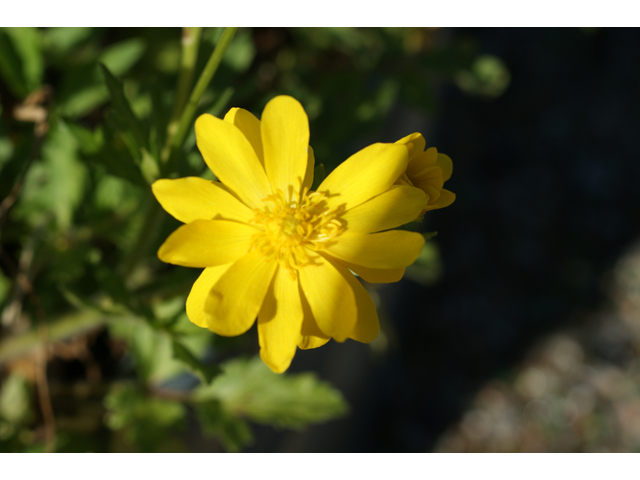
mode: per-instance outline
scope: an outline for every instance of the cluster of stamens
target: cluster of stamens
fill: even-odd
[[[329,208],[326,204],[327,195],[311,190],[305,187],[302,191],[295,192],[291,187],[287,194],[278,189],[274,194],[270,195],[263,200],[264,205],[262,209],[254,209],[255,216],[248,222],[263,231],[253,236],[251,250],[257,250],[269,259],[277,261],[295,277],[299,268],[316,263],[317,256],[312,252],[318,252],[330,245],[332,240],[346,229],[344,223],[340,218],[340,208]]]

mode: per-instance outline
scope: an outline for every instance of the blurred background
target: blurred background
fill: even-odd
[[[286,93],[299,99],[308,113],[315,158],[327,172],[361,148],[376,142],[392,142],[416,130],[454,162],[453,176],[444,186],[458,195],[452,206],[426,214],[420,231],[437,233],[400,283],[366,286],[377,304],[383,332],[370,346],[349,341],[297,353],[286,376],[270,375],[254,357],[258,350],[256,327],[239,338],[221,338],[188,324],[183,303],[199,271],[162,264],[155,256],[158,246],[179,223],[158,210],[147,185],[160,174],[158,165],[184,64],[181,29],[0,29],[0,451],[48,451],[461,452],[579,452],[640,450],[640,154],[636,138],[640,130],[640,32],[636,29],[320,29],[240,28],[197,110],[222,115],[234,105],[259,114],[272,96]],[[172,176],[208,175],[191,131],[178,153]],[[196,80],[223,31],[212,27],[201,32],[194,71]]]

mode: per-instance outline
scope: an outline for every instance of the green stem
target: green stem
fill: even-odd
[[[177,87],[177,91],[174,106],[167,129],[167,138],[161,156],[163,163],[168,160],[173,137],[177,131],[181,114],[187,101],[192,84],[198,53],[202,28],[200,27],[183,27],[182,46],[181,69]]]
[[[194,117],[199,101],[216,72],[226,50],[236,32],[237,27],[228,27],[224,31],[194,88],[186,106],[181,116],[177,131],[172,138],[167,166],[167,173],[173,170],[173,164],[176,159],[176,154],[182,145],[189,130],[192,126]]]

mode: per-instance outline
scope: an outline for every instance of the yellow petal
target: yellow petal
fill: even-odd
[[[413,181],[413,177],[421,175],[427,169],[437,167],[437,161],[438,155],[436,147],[432,147],[423,152],[410,158],[406,172],[409,178]]]
[[[233,262],[245,254],[249,250],[251,238],[260,231],[246,224],[223,220],[196,220],[178,228],[167,238],[158,251],[158,257],[162,262],[189,267],[204,268]]]
[[[352,330],[348,336],[353,339],[364,343],[368,343],[375,339],[379,333],[379,322],[375,304],[366,290],[353,274],[344,266],[340,262],[327,258],[326,260],[337,270],[346,282],[345,289],[353,293],[355,302],[355,323]],[[318,342],[321,338],[317,338],[312,339],[319,343],[317,347],[327,342],[322,343]],[[303,334],[306,333],[303,324]],[[307,326],[313,328],[312,324]],[[337,337],[336,340],[341,341]]]
[[[329,195],[327,202],[329,207],[337,207],[344,204],[344,208],[348,210],[361,204],[373,197],[384,192],[402,175],[407,166],[407,149],[404,145],[378,143],[367,147],[353,155],[331,172],[318,188],[319,191]]]
[[[251,251],[233,263],[219,279],[208,295],[205,305],[206,322],[210,330],[222,336],[237,336],[247,331],[253,324],[261,308],[278,263],[265,261],[263,255],[256,251]]]
[[[261,130],[264,153],[265,170],[273,188],[288,193],[288,187],[293,186],[297,190],[303,182],[306,175],[308,159],[309,131],[308,118],[301,104],[293,98],[288,96],[277,96],[267,103],[261,118]]]
[[[347,227],[350,232],[357,232],[368,233],[391,229],[415,220],[426,204],[427,198],[423,190],[406,186],[392,186],[389,190],[347,211],[341,218],[347,222]]]
[[[360,342],[367,343],[372,341],[378,336],[380,329],[379,321],[375,305],[370,295],[358,280],[352,275],[344,275],[353,290],[355,298],[357,311],[357,320],[354,329],[348,337]]]
[[[317,325],[326,336],[333,337],[336,341],[343,342],[352,333],[357,317],[357,312],[354,294],[343,272],[322,256],[317,256],[317,265],[305,266],[299,270],[300,283],[306,299]],[[341,267],[342,271],[347,268]],[[347,274],[351,275],[347,270]]]
[[[426,144],[426,142],[422,134],[416,132],[409,135],[395,142],[397,144],[401,144],[406,145],[409,149],[409,155],[410,157],[418,154],[424,151]]]
[[[297,277],[292,277],[287,270],[279,269],[276,273],[267,293],[258,317],[258,331],[260,347],[260,355],[265,364],[269,366],[274,373],[282,373],[288,368],[295,354],[297,345],[301,339],[301,328],[303,320],[303,310],[299,290],[299,283]]]
[[[195,125],[197,144],[206,163],[220,181],[250,208],[256,208],[262,206],[262,200],[272,193],[270,185],[264,170],[250,142],[238,128],[230,123],[207,114],[203,114],[197,119]]]
[[[209,328],[207,322],[207,317],[205,313],[205,306],[206,300],[212,288],[223,274],[227,271],[231,264],[226,264],[204,269],[192,287],[186,302],[186,312],[190,321],[196,325],[203,328]]]
[[[365,234],[347,232],[336,238],[336,243],[326,249],[327,253],[341,260],[373,269],[397,269],[411,265],[421,252],[424,241],[423,236],[418,233],[396,230],[379,233]]]
[[[301,337],[298,344],[298,347],[305,350],[317,348],[326,344],[330,339],[330,337],[324,334],[319,328],[304,294],[301,289],[300,294],[304,315],[301,331]]]
[[[308,145],[308,151],[307,166],[306,170],[305,177],[302,184],[302,189],[306,188],[310,189],[313,183],[314,178],[315,160],[314,153],[312,147]]]
[[[370,283],[393,283],[399,281],[403,276],[405,272],[406,268],[386,269],[379,269],[369,268],[341,260],[341,261],[345,266],[358,275],[364,280]]]
[[[244,135],[251,145],[258,159],[264,168],[264,161],[263,148],[260,127],[260,120],[255,117],[252,113],[244,109],[238,108],[237,107],[232,109],[225,115],[224,120],[236,126]]]
[[[440,193],[440,197],[438,198],[437,207],[435,208],[442,208],[446,207],[450,205],[454,202],[456,198],[455,194],[445,189],[443,189]]]
[[[233,220],[241,222],[246,222],[254,216],[253,211],[228,192],[222,188],[220,183],[203,179],[198,177],[186,177],[173,180],[169,179],[160,179],[152,184],[152,190],[157,200],[168,213],[181,222],[188,223],[200,219],[218,219]]]
[[[452,174],[452,160],[447,155],[439,153],[437,157],[437,164],[442,170],[444,182],[445,181],[449,180]]]

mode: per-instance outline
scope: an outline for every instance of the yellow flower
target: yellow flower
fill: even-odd
[[[409,160],[406,172],[398,180],[396,184],[414,186],[419,188],[426,193],[428,200],[420,215],[421,216],[427,211],[441,208],[451,205],[456,198],[455,194],[443,188],[444,182],[450,179],[452,172],[452,161],[447,155],[439,153],[434,146],[425,151],[426,142],[421,133],[414,133],[397,141],[396,144],[406,145],[409,151]]]
[[[424,240],[420,234],[404,231],[387,231],[415,219],[427,200],[420,189],[393,184],[407,168],[408,150],[404,145],[376,143],[353,155],[330,174],[315,191],[309,191],[313,179],[314,159],[309,143],[308,118],[299,102],[289,96],[278,96],[267,104],[260,120],[244,109],[232,108],[222,120],[207,114],[198,118],[195,126],[197,143],[206,163],[220,181],[209,181],[196,177],[157,180],[152,186],[155,196],[166,211],[185,224],[170,235],[158,251],[159,258],[166,263],[205,269],[192,287],[186,305],[187,315],[192,322],[223,336],[236,336],[248,331],[257,317],[261,359],[275,372],[283,372],[288,368],[297,348],[307,349],[321,346],[331,338],[341,342],[349,338],[362,342],[371,342],[379,333],[378,317],[372,299],[350,270],[370,282],[397,282],[420,253]]]

